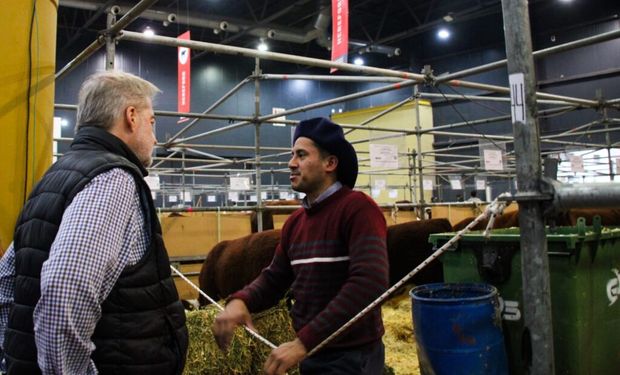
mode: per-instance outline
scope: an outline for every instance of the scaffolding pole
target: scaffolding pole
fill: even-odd
[[[507,62],[511,92],[512,117],[516,160],[516,172],[518,188],[517,199],[519,206],[519,222],[522,235],[520,241],[524,311],[525,345],[531,349],[531,360],[526,358],[527,372],[533,375],[554,375],[554,353],[551,302],[547,244],[543,217],[542,192],[542,170],[540,156],[539,130],[536,115],[536,83],[527,0],[502,0],[502,6]]]
[[[245,56],[289,63],[296,63],[310,66],[326,68],[334,68],[344,71],[374,75],[400,78],[404,80],[410,80],[420,83],[435,79],[424,75],[389,69],[362,66],[346,63],[340,63],[327,60],[273,52],[261,51],[251,49],[190,40],[183,40],[175,38],[160,36],[153,36],[147,37],[138,32],[125,31],[120,37],[125,40],[175,47],[186,47],[191,49],[208,51],[216,53]],[[449,85],[509,94],[509,89],[505,87],[466,81],[453,80],[446,83]],[[600,103],[597,101],[545,93],[537,93],[540,98],[563,101],[570,103],[593,107],[597,107]]]

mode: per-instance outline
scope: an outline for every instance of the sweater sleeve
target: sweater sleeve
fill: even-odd
[[[298,331],[297,335],[308,351],[312,349],[346,323],[378,297],[389,287],[389,269],[386,245],[386,221],[377,205],[365,194],[360,199],[359,195],[346,205],[342,226],[343,232],[347,244],[350,259],[347,278],[341,289],[322,311]],[[382,330],[379,311],[378,320],[373,329]]]
[[[278,244],[272,261],[268,267],[266,267],[254,281],[241,290],[231,295],[228,300],[235,299],[239,299],[243,300],[251,313],[259,312],[276,305],[279,301],[283,297],[293,281],[293,275],[289,260],[282,248],[282,243]]]

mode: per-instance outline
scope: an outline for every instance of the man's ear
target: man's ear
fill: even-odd
[[[334,155],[329,155],[326,159],[326,170],[330,172],[332,172],[336,170],[338,165],[338,158]]]
[[[138,112],[135,106],[128,106],[125,110],[124,114],[125,120],[126,125],[127,123],[128,129],[126,130],[130,130],[132,132],[133,132],[137,129],[138,125]]]

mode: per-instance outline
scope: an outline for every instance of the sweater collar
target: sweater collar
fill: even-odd
[[[311,214],[315,213],[319,211],[324,207],[328,205],[332,202],[349,193],[352,190],[348,186],[344,185],[342,187],[324,199],[318,202],[316,202],[309,207],[304,207],[306,213]]]
[[[104,129],[92,126],[87,126],[79,129],[71,145],[71,150],[105,150],[123,157],[127,159],[138,167],[143,176],[147,176],[148,172],[141,163],[133,151],[120,139]]]

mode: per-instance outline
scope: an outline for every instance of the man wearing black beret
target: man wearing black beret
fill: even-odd
[[[281,299],[289,287],[294,301],[291,314],[297,338],[281,345],[272,351],[264,366],[266,374],[284,374],[286,370],[299,363],[301,374],[382,374],[384,365],[384,348],[381,340],[384,330],[379,307],[373,309],[311,357],[307,354],[384,292],[388,286],[388,264],[386,246],[386,222],[380,210],[373,200],[362,192],[353,191],[358,172],[357,156],[353,147],[345,138],[341,127],[325,118],[315,118],[300,122],[295,131],[292,155],[289,165],[292,189],[306,194],[302,207],[292,214],[283,226],[282,237],[271,264],[252,283],[230,297],[226,308],[216,319],[213,329],[217,341],[221,348],[227,348],[235,327],[240,324],[252,325],[250,314],[271,307]]]

